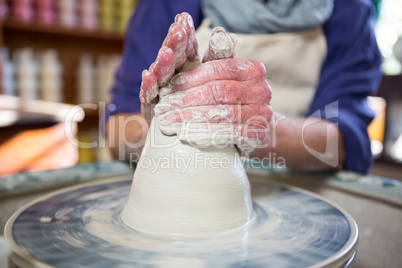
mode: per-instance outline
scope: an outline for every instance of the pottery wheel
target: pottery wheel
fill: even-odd
[[[140,233],[124,225],[119,215],[128,199],[132,179],[97,182],[69,188],[48,195],[22,208],[11,217],[5,228],[6,238],[12,242],[13,252],[12,261],[19,266],[41,266],[74,267],[90,266],[95,267],[131,267],[135,265],[143,267],[154,266],[217,267],[299,267],[344,266],[355,256],[357,238],[357,227],[350,215],[335,205],[313,194],[302,190],[274,184],[266,180],[251,180],[251,186],[254,210],[253,219],[247,226],[212,235],[188,238],[175,235],[163,238]]]

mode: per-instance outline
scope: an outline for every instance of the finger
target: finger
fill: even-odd
[[[157,78],[154,73],[151,72],[145,69],[142,73],[142,80],[140,94],[140,99],[142,103],[149,103],[158,95],[158,91]]]
[[[266,73],[264,65],[257,61],[235,58],[233,59],[227,59],[208,62],[188,71],[180,73],[174,76],[170,82],[174,91],[183,90],[195,87],[214,80],[225,80],[246,81],[256,79],[261,79],[266,77]]]
[[[167,83],[168,80],[173,76],[175,71],[174,64],[174,57],[175,57],[174,53],[171,48],[169,48],[165,46],[164,46],[159,50],[158,55],[155,61],[151,66],[150,68],[150,72],[154,73],[156,77],[158,86],[161,86]]]
[[[177,23],[174,23],[170,26],[168,34],[163,43],[162,46],[165,46],[173,50],[174,56],[174,65],[176,70],[179,70],[184,64],[187,59],[186,53],[187,43],[187,34],[185,28],[181,25]]]
[[[209,46],[203,57],[202,62],[204,63],[213,60],[228,58],[235,58],[235,47],[237,36],[233,34],[228,34],[223,27],[218,26],[212,30],[211,37],[209,42]]]
[[[242,81],[244,82],[230,81],[212,81],[189,90],[178,91],[171,94],[164,95],[160,100],[160,104],[156,108],[156,113],[160,114],[177,109],[209,105],[211,106],[225,104],[262,104],[269,103],[271,96],[271,90],[267,81],[265,80]]]
[[[185,51],[188,60],[193,61],[198,59],[198,43],[195,34],[195,30],[193,20],[190,14],[184,12],[176,16],[175,21],[177,23],[183,26],[186,31],[187,35],[187,40],[186,53]]]
[[[161,125],[165,125],[165,126],[177,123],[194,122],[216,124],[220,123],[235,124],[239,123],[260,128],[267,128],[271,119],[272,113],[272,109],[270,105],[220,105],[215,107],[207,106],[193,107],[171,111],[164,114],[159,114],[155,113],[158,117]]]
[[[190,123],[188,124],[177,124],[170,126],[159,125],[161,131],[168,135],[176,134],[180,140],[186,141],[188,144],[204,147],[211,146],[219,146],[236,145],[242,148],[247,148],[251,151],[260,145],[267,135],[268,130],[265,128],[260,128],[248,125],[240,124],[222,124]]]
[[[220,27],[215,27],[212,32],[212,34],[209,43],[208,55],[208,59],[209,61],[222,59],[234,58],[235,56],[235,47],[233,42],[230,36],[225,32],[224,28]]]

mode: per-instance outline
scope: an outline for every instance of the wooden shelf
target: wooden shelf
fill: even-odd
[[[74,37],[87,38],[123,42],[124,36],[123,34],[118,32],[95,29],[93,30],[87,29],[80,27],[69,27],[57,24],[52,24],[50,25],[38,22],[27,22],[19,20],[13,19],[6,19],[1,22],[3,28],[6,29],[24,31],[32,32],[43,33],[54,35],[58,35]]]
[[[53,24],[49,25],[38,22],[26,22],[19,20],[8,18],[0,21],[0,46],[8,47],[11,55],[17,50],[29,47],[36,53],[40,53],[48,49],[56,49],[58,53],[58,58],[63,68],[62,76],[63,86],[63,102],[73,104],[77,102],[77,69],[79,65],[79,59],[84,54],[91,54],[94,60],[98,59],[102,55],[122,54],[124,35],[118,32],[99,30],[91,30],[80,27],[69,27],[58,24]],[[0,93],[2,92],[0,85]]]

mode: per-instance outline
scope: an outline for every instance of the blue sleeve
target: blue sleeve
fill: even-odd
[[[141,81],[141,75],[143,70],[148,68],[155,59],[170,26],[174,21],[175,16],[180,13],[186,11],[192,16],[196,27],[201,23],[202,17],[200,6],[200,0],[177,0],[173,1],[159,0],[141,0],[137,6],[135,12],[130,20],[126,33],[122,58],[121,62],[115,74],[114,83],[110,92],[111,96],[111,100],[105,111],[105,121],[111,115],[119,113],[137,113],[141,111],[141,106],[139,96]]]
[[[320,79],[314,99],[308,114],[312,114],[318,110],[323,110],[328,104],[338,105],[337,116],[328,117],[327,120],[337,123],[343,137],[346,153],[346,159],[342,168],[360,173],[367,173],[370,169],[372,162],[372,157],[367,129],[374,116],[373,111],[368,107],[367,96],[377,91],[382,76],[381,69],[382,58],[377,46],[373,28],[372,6],[370,1],[358,0],[335,0],[333,14],[324,26],[324,31],[327,41],[327,56],[323,64]]]

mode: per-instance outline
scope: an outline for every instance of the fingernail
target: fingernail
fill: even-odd
[[[194,25],[192,17],[189,15],[188,18],[188,23],[191,28],[195,26]]]
[[[225,29],[223,27],[219,26],[218,26],[214,28],[213,27],[211,34],[211,36],[215,34],[216,33],[220,32],[222,33],[226,33]]]
[[[181,15],[182,14],[177,14],[175,17],[174,21],[177,23],[179,18]]]
[[[148,74],[149,76],[149,71],[146,69],[142,71],[142,76],[141,77],[143,78],[147,76]]]
[[[168,48],[169,47],[163,46],[159,49],[158,54],[158,56],[162,54],[162,52]]]

